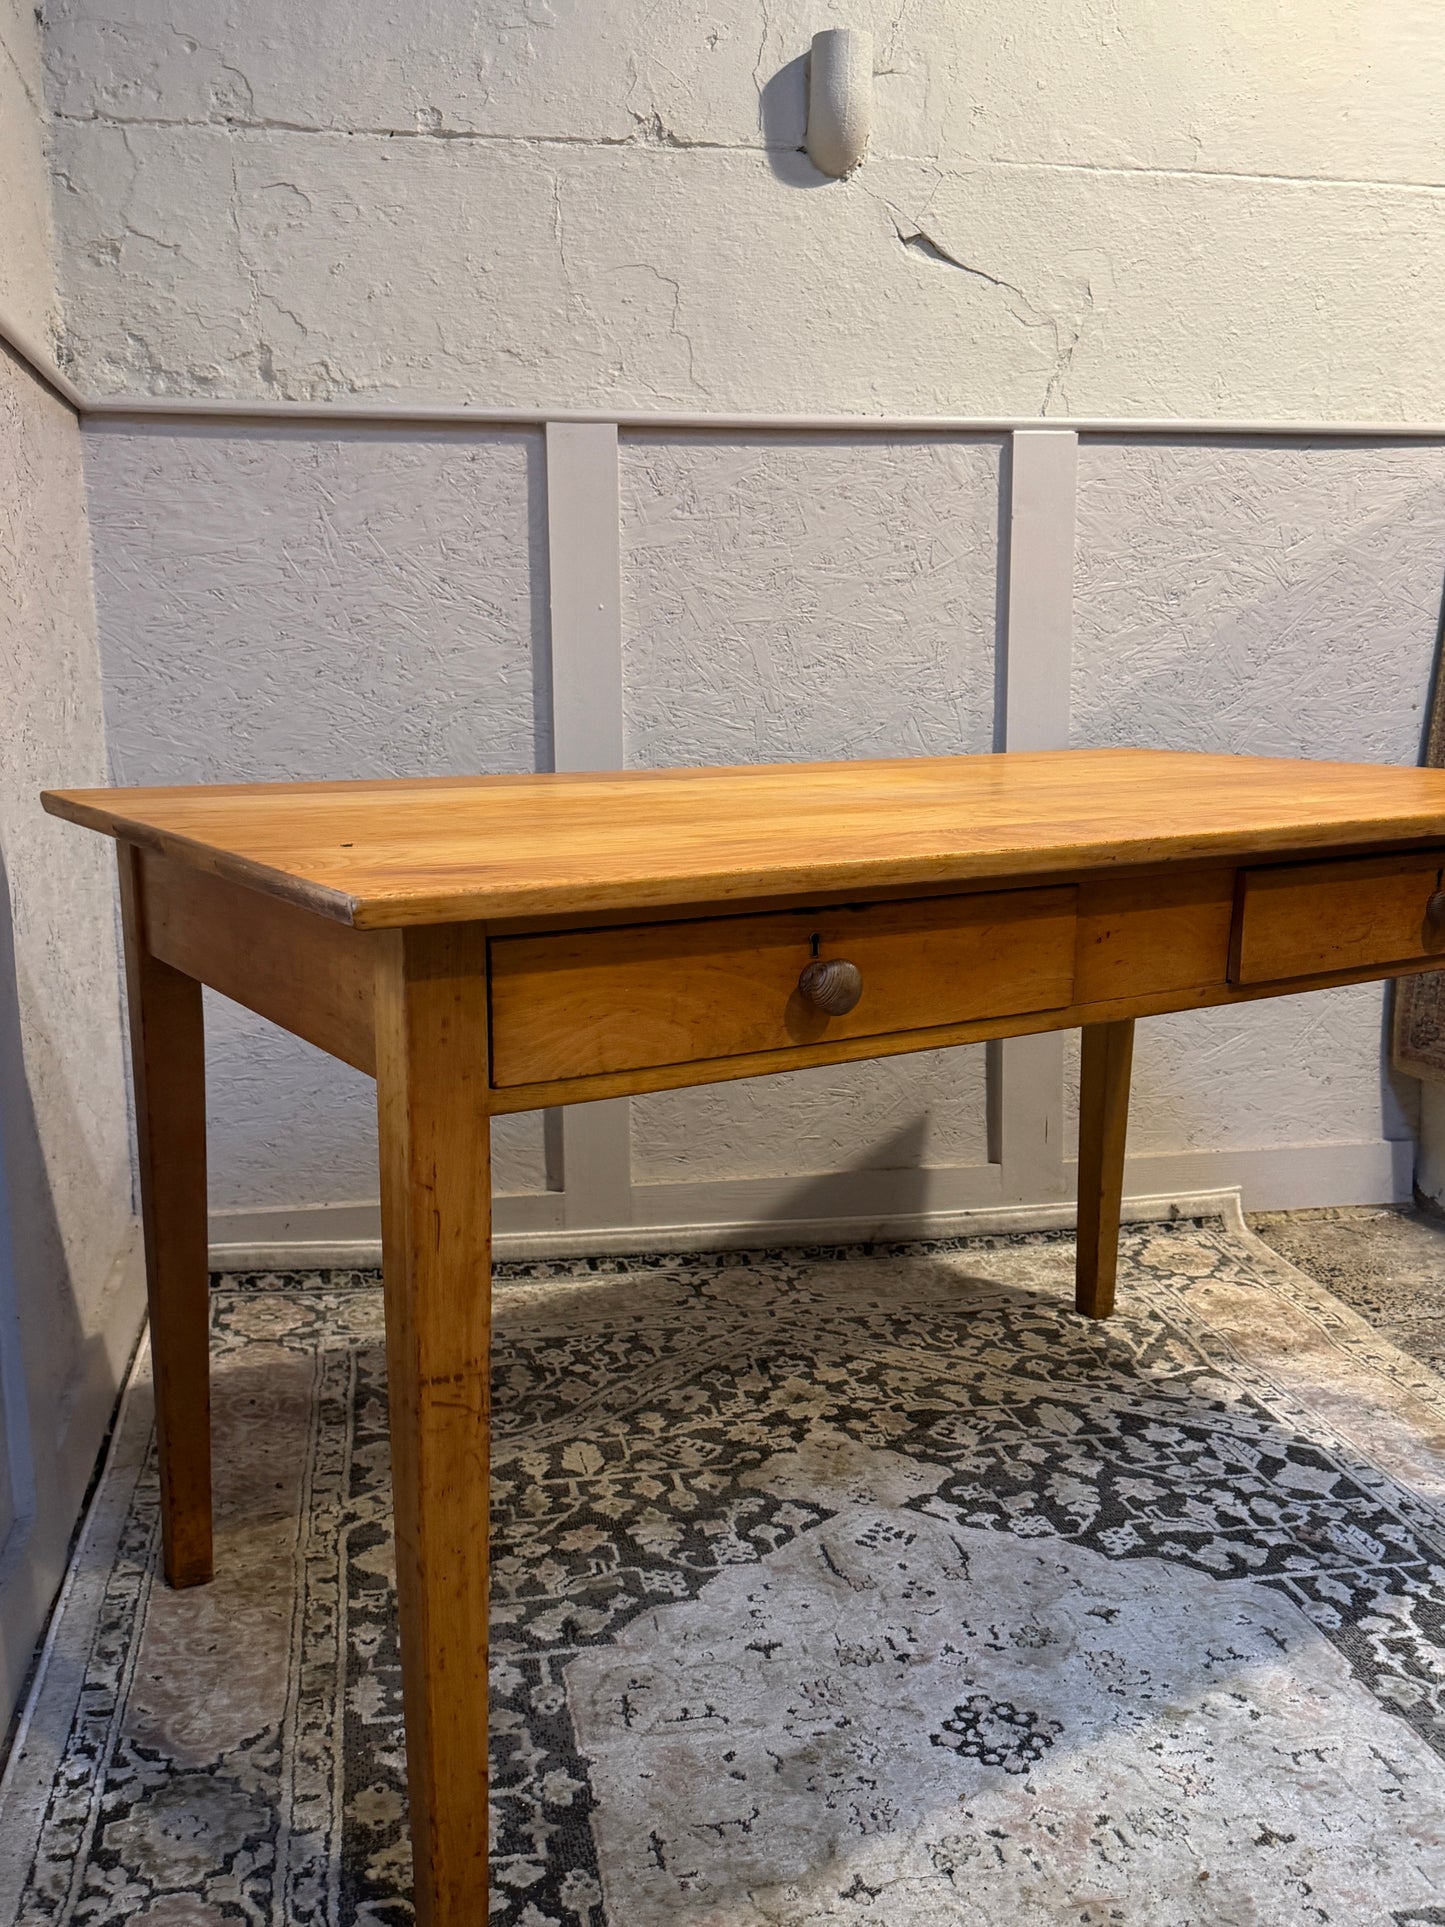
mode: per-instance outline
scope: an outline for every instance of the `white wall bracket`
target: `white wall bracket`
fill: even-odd
[[[873,37],[868,31],[839,27],[817,33],[812,40],[809,73],[806,151],[820,172],[838,179],[845,176],[861,161],[871,132],[873,111]]]

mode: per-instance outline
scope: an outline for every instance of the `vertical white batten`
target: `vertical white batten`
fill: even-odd
[[[1011,438],[1006,634],[1004,746],[1009,749],[1063,749],[1069,742],[1074,598],[1074,566],[1078,437],[1072,430],[1041,429],[1015,432]]]
[[[806,151],[816,168],[835,179],[847,175],[862,159],[871,133],[873,112],[873,36],[865,30],[841,27],[820,31],[812,39],[809,63]]]
[[[553,768],[560,772],[615,770],[624,767],[618,430],[615,424],[548,423],[546,430],[551,721]],[[632,1222],[630,1103],[626,1097],[564,1107],[552,1136],[561,1138],[563,1224],[569,1230],[616,1227]]]
[[[1078,441],[1073,430],[1037,429],[1012,434],[1009,473],[1007,601],[1003,628],[1004,668],[1003,748],[1014,750],[1063,748],[1069,744]],[[1064,1195],[1063,1125],[1064,1037],[1060,1032],[1002,1040],[996,1047],[994,1129],[1004,1202],[1041,1203]]]

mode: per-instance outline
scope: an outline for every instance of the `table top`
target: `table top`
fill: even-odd
[[[360,927],[587,913],[968,882],[994,877],[1090,872],[1160,861],[1304,852],[1445,838],[1445,770],[1129,749],[1092,749],[939,758],[642,771],[46,792],[47,810]]]

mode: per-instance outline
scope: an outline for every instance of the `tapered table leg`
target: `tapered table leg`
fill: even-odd
[[[482,927],[464,924],[393,932],[379,967],[376,1008],[386,1326],[400,1630],[417,1927],[476,1927],[487,1919],[487,1694],[490,1273],[490,1195],[485,944]]]
[[[1076,1308],[1087,1317],[1104,1318],[1114,1307],[1121,1203],[1134,1029],[1133,1019],[1084,1027],[1082,1034],[1078,1178],[1078,1228],[1076,1274]]]
[[[195,1586],[212,1578],[212,1550],[207,1197],[206,1192],[204,1056],[201,985],[150,954],[146,939],[141,851],[122,841],[118,850],[154,1382],[165,1576],[173,1587]]]

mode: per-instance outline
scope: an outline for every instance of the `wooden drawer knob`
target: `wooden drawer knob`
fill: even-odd
[[[1437,889],[1430,897],[1426,906],[1423,924],[1425,947],[1431,951],[1445,949],[1445,889]]]
[[[832,1015],[847,1014],[858,1004],[862,994],[862,976],[857,966],[845,960],[825,960],[816,959],[803,968],[798,981],[798,989],[803,998],[818,1009]]]

